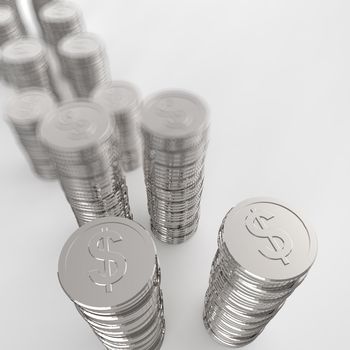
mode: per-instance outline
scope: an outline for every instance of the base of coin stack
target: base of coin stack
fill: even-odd
[[[305,278],[316,257],[317,249],[317,243],[316,238],[297,214],[290,210],[286,205],[267,198],[257,198],[240,203],[227,214],[222,223],[218,238],[218,248],[211,269],[209,285],[205,298],[203,317],[204,324],[210,335],[218,342],[229,347],[241,347],[251,342],[263,331],[265,327],[281,308],[286,300]]]
[[[141,123],[144,147],[144,172],[147,191],[148,209],[151,219],[151,228],[156,238],[165,243],[176,244],[184,242],[193,236],[197,230],[200,214],[200,206],[204,177],[204,164],[208,138],[208,117],[206,109],[201,100],[189,93],[175,90],[162,92],[149,99],[144,105]]]
[[[110,217],[96,220],[81,227],[70,237],[64,246],[60,255],[58,276],[62,288],[75,305],[79,312],[105,347],[111,350],[120,349],[157,350],[161,348],[165,333],[165,325],[162,292],[160,287],[161,279],[161,273],[155,246],[151,236],[142,226],[129,219]]]

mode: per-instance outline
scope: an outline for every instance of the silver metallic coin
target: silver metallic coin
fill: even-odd
[[[60,179],[61,185],[76,217],[77,221],[81,225],[94,219],[107,216],[113,216],[132,217],[130,211],[127,188],[120,164],[119,154],[117,148],[115,121],[109,115],[102,106],[86,100],[76,100],[76,101],[64,103],[42,123],[39,135],[41,140],[48,150],[55,164]]]
[[[75,92],[78,97],[89,97],[93,90],[99,85],[109,80],[110,80],[110,73],[105,50],[103,43],[96,35],[89,33],[77,33],[65,37],[58,43],[58,53],[63,66],[63,70],[65,75],[70,82]]]
[[[19,140],[27,154],[31,163],[32,167],[37,174],[42,177],[48,179],[56,178],[56,170],[53,162],[52,162],[48,153],[41,143],[40,139],[38,137],[37,132],[43,120],[57,107],[53,97],[48,91],[41,89],[29,89],[22,91],[13,98],[7,106],[6,114],[10,124],[17,135]]]
[[[58,49],[58,44],[64,37],[84,31],[85,26],[80,9],[73,3],[68,1],[52,1],[41,7],[39,14],[40,21],[44,37],[46,41],[55,50],[56,54]]]
[[[209,121],[205,105],[195,96],[186,92],[176,90],[162,92],[148,100],[144,105],[142,112],[141,126],[144,148],[144,171],[148,202],[148,210],[151,217],[151,227],[155,236],[164,242],[175,244],[180,243],[190,238],[196,231],[198,226],[201,196],[203,188],[205,153],[207,148]]]
[[[59,259],[58,276],[62,288],[75,305],[78,311],[107,349],[160,349],[165,333],[165,325],[162,294],[160,287],[160,270],[155,245],[149,233],[136,222],[123,218],[106,217],[86,224],[77,230],[67,241],[63,248]]]
[[[16,20],[16,18],[12,8],[9,6],[4,5],[0,5],[0,46],[2,46],[7,42],[10,40],[15,39],[21,37],[21,31]]]
[[[11,7],[13,13],[15,17],[17,23],[17,27],[18,27],[21,34],[22,35],[26,35],[27,33],[23,20],[17,5],[17,1],[15,0],[0,0],[0,5],[8,6]]]
[[[4,70],[4,74],[9,83],[19,90],[29,88],[43,88],[52,92],[57,98],[57,94],[54,86],[52,73],[49,65],[46,47],[38,40],[34,38],[26,37],[25,38],[15,39],[8,42],[3,46],[2,54],[2,58]]]
[[[213,338],[225,345],[234,347],[246,345],[255,339],[263,330],[267,324],[281,308],[288,297],[305,278],[316,257],[317,251],[317,240],[314,234],[297,213],[290,209],[285,204],[266,198],[257,198],[242,202],[228,212],[220,228],[218,239],[218,249],[213,262],[210,275],[209,287],[206,294],[203,318],[205,326]]]
[[[115,119],[118,131],[118,142],[120,149],[123,169],[126,171],[132,171],[139,167],[141,163],[140,150],[141,142],[139,132],[139,116],[141,104],[140,95],[135,86],[127,82],[121,81],[111,81],[100,85],[92,94],[94,101],[104,106]]]

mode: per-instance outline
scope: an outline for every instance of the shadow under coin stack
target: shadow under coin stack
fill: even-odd
[[[11,125],[28,155],[34,170],[40,177],[47,179],[55,179],[57,176],[54,164],[51,160],[48,153],[41,143],[37,134],[40,124],[56,107],[53,96],[47,90],[33,89],[23,90],[23,91],[14,97],[7,107],[7,110],[6,114]]]
[[[219,342],[225,345],[234,347],[246,345],[255,339],[283,305],[285,301],[305,278],[316,257],[317,251],[317,241],[315,236],[307,227],[297,214],[283,204],[264,198],[246,200],[230,210],[224,219],[218,235],[218,249],[212,265],[209,286],[205,297],[204,318],[204,323],[210,334]]]
[[[27,33],[27,31],[24,25],[22,18],[18,9],[17,2],[16,0],[0,0],[0,5],[3,5],[11,7],[11,8],[16,20],[18,28],[19,28],[20,32],[22,35],[26,35]]]
[[[148,204],[152,230],[156,237],[164,242],[174,244],[183,242],[191,237],[197,230],[199,219],[200,203],[204,177],[204,163],[208,139],[208,132],[209,124],[207,110],[201,101],[193,95],[185,92],[175,90],[160,93],[147,101],[143,109],[141,126],[144,144],[144,173],[147,190]]]
[[[140,96],[136,88],[130,83],[119,81],[113,81],[111,82],[107,82],[99,86],[94,93],[93,96],[94,101],[105,107],[109,112],[111,116],[115,117],[118,133],[118,145],[120,149],[122,166],[125,171],[130,171],[134,170],[140,166],[141,160],[140,152],[141,148],[141,142],[139,132],[139,116],[141,103]]]
[[[66,1],[52,1],[41,8],[39,15],[40,17],[40,21],[45,39],[53,48],[57,53],[59,41],[65,36],[82,32],[85,27],[82,15],[79,9],[74,3]]]
[[[165,333],[165,325],[162,294],[160,287],[160,269],[155,246],[151,236],[145,229],[135,222],[127,219],[119,218],[103,218],[85,225],[77,230],[68,240],[62,250],[59,261],[58,275],[61,286],[67,295],[73,302],[79,312],[106,348],[111,350],[122,349],[155,350],[160,349]]]
[[[21,37],[21,32],[12,9],[10,6],[0,5],[0,47],[4,45],[7,41]]]
[[[53,78],[49,66],[46,47],[39,41],[33,38],[21,38],[10,41],[3,46],[3,56],[4,72],[5,76],[11,85],[18,89],[23,89],[31,87],[45,88],[55,94],[55,98],[57,95],[53,82]]]
[[[68,36],[61,40],[58,46],[58,51],[62,64],[63,72],[71,84],[75,92],[78,97],[89,97],[93,90],[100,84],[111,79],[106,54],[103,43],[96,35],[89,33],[79,33]]]
[[[113,216],[131,217],[127,188],[120,166],[116,144],[115,122],[100,105],[83,100],[64,103],[48,118],[42,124],[40,130],[40,137],[55,163],[62,187],[75,215],[79,225],[100,217]]]

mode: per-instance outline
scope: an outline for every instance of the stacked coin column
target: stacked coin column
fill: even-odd
[[[204,318],[204,323],[210,334],[219,342],[225,345],[234,347],[246,345],[255,339],[283,305],[287,298],[303,280],[315,260],[317,249],[317,243],[316,238],[299,216],[284,204],[265,198],[257,198],[240,203],[227,214],[221,226],[218,238],[218,249],[212,265],[209,286],[205,297]]]
[[[67,1],[52,1],[41,8],[39,15],[45,39],[50,46],[57,52],[58,48],[58,44],[61,39],[66,36],[82,32],[85,28],[83,18],[80,10],[74,3]]]
[[[0,47],[1,47],[9,40],[18,38],[22,35],[17,23],[15,15],[11,7],[9,6],[4,5],[0,5]]]
[[[105,107],[116,121],[118,132],[118,144],[120,149],[121,155],[122,166],[125,171],[132,171],[139,167],[141,162],[140,150],[141,150],[139,130],[139,116],[141,103],[140,96],[137,89],[130,83],[119,81],[114,81],[112,82],[107,82],[99,86],[93,94],[94,101]]]
[[[17,25],[22,35],[26,35],[27,33],[27,31],[24,24],[20,13],[18,9],[17,2],[16,0],[0,0],[0,5],[5,5],[11,7],[16,19]]]
[[[162,241],[173,244],[182,242],[188,239],[196,232],[199,220],[200,203],[203,185],[204,171],[204,163],[208,139],[207,138],[209,123],[206,109],[201,101],[193,95],[185,92],[177,91],[165,91],[151,98],[145,103],[142,113],[141,126],[144,144],[144,171],[148,202],[148,208],[151,219],[152,230],[156,237]]]
[[[18,89],[23,89],[32,87],[44,88],[54,93],[56,98],[57,96],[56,90],[53,83],[53,79],[48,62],[47,49],[41,42],[36,39],[27,37],[28,38],[23,38],[12,40],[5,44],[2,52],[3,56],[4,74],[11,85]]]
[[[40,137],[55,163],[62,187],[75,215],[79,225],[100,217],[111,216],[131,217],[126,183],[120,167],[120,163],[116,149],[116,136],[115,123],[102,106],[83,100],[74,102],[64,103],[48,118],[42,124],[40,130]]]
[[[51,2],[55,1],[57,0],[31,0],[32,8],[35,16],[37,20],[40,27],[42,27],[39,14],[42,7],[47,4]]]
[[[81,315],[107,349],[123,349],[156,350],[160,348],[164,338],[165,328],[162,293],[160,287],[160,270],[155,245],[149,233],[142,227],[133,221],[121,218],[103,218],[82,226],[68,240],[62,250],[59,261],[58,277],[62,288],[75,305]]]
[[[100,39],[92,33],[78,33],[64,38],[59,42],[58,51],[64,73],[71,84],[75,92],[78,97],[89,97],[93,90],[100,84],[109,80],[110,80],[110,76],[109,67],[104,46]]]
[[[24,90],[13,98],[7,107],[6,114],[9,122],[17,135],[20,142],[24,148],[31,162],[32,167],[37,174],[43,178],[48,179],[56,178],[56,172],[54,164],[51,160],[49,155],[39,140],[37,132],[41,123],[56,107],[53,96],[47,90],[33,89],[27,89],[29,90]]]

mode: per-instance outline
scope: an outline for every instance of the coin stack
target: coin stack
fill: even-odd
[[[63,103],[50,117],[45,119],[40,128],[40,136],[43,143],[47,148],[55,163],[62,187],[75,215],[79,226],[99,217],[112,216],[132,217],[130,211],[127,188],[121,168],[116,145],[116,136],[115,123],[102,106],[85,100],[75,100],[77,101]]]
[[[65,36],[82,32],[85,27],[82,15],[79,8],[74,3],[67,1],[52,1],[42,7],[39,13],[40,21],[45,39],[54,49],[57,52],[59,41]]]
[[[188,239],[196,232],[199,220],[199,213],[204,174],[204,162],[208,139],[208,130],[209,126],[207,110],[199,99],[190,93],[175,90],[162,92],[147,101],[142,111],[141,127],[144,144],[144,171],[148,202],[148,209],[151,219],[152,230],[156,237],[164,242],[175,244],[180,243]]]
[[[160,269],[155,246],[151,236],[142,226],[129,219],[106,217],[87,224],[78,229],[68,240],[63,247],[59,260],[58,276],[62,288],[75,305],[78,311],[107,349],[125,349],[156,350],[160,348],[165,334],[165,325],[162,294],[160,286]]]
[[[56,90],[54,86],[52,74],[49,65],[46,47],[41,42],[34,38],[26,38],[14,39],[5,44],[3,48],[2,57],[4,68],[4,72],[5,76],[11,85],[18,89],[33,88],[31,87],[43,88],[48,90],[55,94],[57,98]]]
[[[139,120],[139,116],[141,104],[141,100],[138,90],[132,84],[121,81],[113,81],[111,82],[107,82],[99,86],[93,94],[94,101],[104,106],[115,119],[118,132],[118,139],[121,156],[122,166],[125,171],[131,171],[139,167],[141,162],[140,149]]]
[[[28,155],[34,170],[40,177],[47,179],[52,179],[56,178],[56,172],[55,167],[48,154],[38,138],[37,133],[39,126],[43,119],[47,117],[56,107],[53,96],[48,91],[41,89],[29,89],[22,91],[12,99],[7,107],[6,114],[12,127],[17,135],[20,142]]]
[[[258,198],[245,201],[230,210],[224,219],[219,232],[218,241],[218,249],[212,265],[209,286],[205,298],[204,317],[204,323],[210,334],[220,343],[233,347],[246,345],[255,339],[283,305],[287,298],[303,280],[306,276],[316,257],[317,251],[317,239],[298,215],[284,204],[265,198]]]
[[[76,34],[70,35],[61,40],[58,46],[58,51],[64,74],[70,82],[77,96],[88,98],[94,89],[100,84],[109,80],[110,78],[109,66],[108,66],[106,53],[103,44],[99,38],[93,34],[89,33],[80,33]]]
[[[21,36],[21,32],[18,26],[15,15],[11,7],[9,6],[4,5],[0,5],[0,47],[4,45],[7,41],[18,38]]]
[[[3,5],[11,7],[12,10],[16,20],[18,28],[19,28],[20,32],[22,35],[26,35],[27,33],[27,31],[23,22],[22,18],[18,9],[17,2],[16,0],[0,0],[0,5]]]
[[[33,11],[38,23],[40,27],[40,29],[42,29],[42,25],[40,17],[40,11],[42,7],[51,2],[55,1],[57,0],[31,0],[32,6]]]

